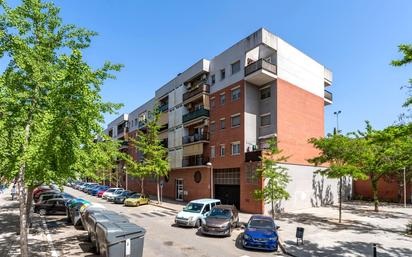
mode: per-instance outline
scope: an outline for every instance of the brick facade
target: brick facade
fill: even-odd
[[[396,181],[389,181],[384,179],[380,179],[378,183],[378,194],[379,200],[383,201],[396,202],[403,202],[403,187]],[[373,199],[372,189],[370,180],[358,180],[353,182],[353,193],[355,198],[361,198],[366,200]],[[408,202],[411,202],[411,189],[412,185],[410,181],[407,185],[407,192],[406,194]]]

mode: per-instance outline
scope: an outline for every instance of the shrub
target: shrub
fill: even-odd
[[[406,226],[406,233],[410,235],[412,235],[412,220],[410,220],[410,221]]]

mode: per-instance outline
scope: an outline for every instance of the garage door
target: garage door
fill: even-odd
[[[228,169],[213,169],[214,185],[214,194],[216,198],[221,200],[222,204],[226,204],[235,205],[239,210],[240,206],[240,168],[232,168]]]

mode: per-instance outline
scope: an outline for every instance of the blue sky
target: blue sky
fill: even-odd
[[[399,89],[412,77],[411,67],[397,68],[388,65],[392,59],[400,57],[396,47],[401,43],[412,43],[412,1],[404,0],[381,1],[347,0],[299,1],[295,0],[273,1],[241,1],[237,0],[193,1],[80,0],[55,0],[56,4],[62,8],[61,15],[66,23],[73,23],[97,31],[100,35],[95,38],[90,49],[85,52],[86,58],[95,68],[106,60],[124,64],[125,68],[117,76],[117,80],[107,82],[102,91],[104,100],[124,103],[124,107],[118,112],[129,112],[153,96],[154,91],[201,58],[211,58],[261,27],[265,28],[284,39],[334,72],[334,85],[327,90],[333,92],[334,104],[325,108],[325,132],[331,132],[336,123],[333,111],[342,110],[339,127],[345,132],[362,129],[366,120],[370,120],[376,128],[382,128],[393,123],[403,110],[401,106],[406,96],[406,92]],[[115,116],[106,115],[106,123]]]

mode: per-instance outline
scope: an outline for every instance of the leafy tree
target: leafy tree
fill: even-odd
[[[159,178],[168,175],[169,171],[169,164],[167,158],[168,151],[162,144],[161,140],[159,138],[159,133],[160,127],[159,123],[160,113],[155,105],[154,111],[149,111],[148,117],[144,125],[144,129],[137,132],[137,137],[135,138],[130,137],[129,140],[136,149],[142,156],[142,158],[138,160],[131,160],[127,161],[129,170],[131,175],[137,177],[141,180],[141,186],[142,194],[144,191],[144,178],[150,176],[156,177],[157,181],[157,199],[160,204],[160,184]]]
[[[275,139],[271,138],[268,142],[269,146],[266,152],[265,150],[262,155],[261,166],[257,171],[259,177],[263,178],[265,182],[263,189],[256,189],[254,192],[254,196],[256,199],[265,201],[265,203],[271,203],[271,214],[274,219],[275,213],[275,202],[289,199],[290,196],[286,189],[287,186],[290,181],[290,177],[287,173],[287,168],[278,164],[282,162],[286,162],[288,158],[284,156],[280,156],[282,151],[277,148]]]
[[[312,138],[308,141],[320,152],[318,156],[308,160],[308,162],[318,166],[326,163],[328,167],[317,170],[322,175],[331,178],[339,179],[339,223],[341,223],[342,213],[342,179],[349,176],[355,179],[361,178],[366,179],[366,176],[360,171],[358,167],[354,165],[357,155],[356,139],[343,135],[334,133],[336,134],[330,134],[324,138]]]
[[[391,63],[392,65],[397,67],[406,65],[412,63],[412,44],[402,44],[398,46],[399,52],[403,53],[403,57],[401,59],[397,60],[393,60]],[[410,94],[409,96],[406,100],[403,105],[405,107],[410,107],[412,103],[412,97]],[[412,85],[412,79],[410,79],[409,82],[409,86],[407,86],[408,91],[409,89],[409,94],[411,93]]]
[[[88,169],[84,164],[87,160],[86,156],[96,154],[97,149],[95,141],[96,136],[102,134],[103,112],[113,112],[119,105],[103,102],[100,95],[100,89],[106,79],[115,77],[110,72],[120,70],[121,66],[106,62],[101,69],[93,69],[83,59],[82,50],[88,47],[92,38],[96,33],[71,25],[64,25],[59,15],[59,9],[51,3],[38,0],[23,0],[20,6],[11,9],[4,0],[0,0],[0,58],[8,63],[4,71],[0,76],[0,112],[2,117],[0,123],[0,166],[1,176],[10,180],[17,179],[20,215],[20,240],[21,256],[29,256],[27,240],[27,215],[30,203],[31,191],[37,184],[53,182],[62,183],[69,178],[77,176]]]
[[[354,133],[357,139],[358,157],[355,165],[370,179],[373,195],[374,205],[374,209],[377,213],[379,204],[378,193],[378,183],[381,178],[395,171],[398,171],[404,167],[410,165],[411,159],[410,155],[412,146],[409,136],[405,136],[409,130],[409,126],[398,125],[396,126],[390,126],[381,131],[373,129],[369,122],[366,122],[366,132],[359,132]]]

